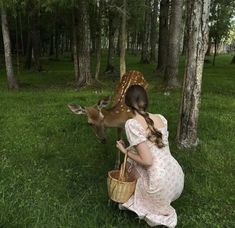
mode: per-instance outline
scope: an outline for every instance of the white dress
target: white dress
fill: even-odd
[[[168,139],[167,120],[161,115],[159,115],[165,125],[163,128],[157,129],[162,132],[164,146],[163,148],[159,148],[147,139],[147,133],[139,122],[134,119],[130,119],[126,122],[125,127],[127,138],[130,144],[129,148],[134,149],[133,146],[140,144],[138,143],[146,142],[152,155],[153,161],[152,165],[147,170],[129,158],[127,159],[131,164],[129,171],[134,167],[140,176],[137,181],[135,192],[127,202],[119,205],[119,209],[128,209],[136,213],[140,218],[145,220],[150,226],[163,225],[170,227],[175,227],[177,223],[177,215],[175,209],[169,204],[178,198],[182,194],[184,183],[184,174],[181,167],[171,154],[168,145]]]

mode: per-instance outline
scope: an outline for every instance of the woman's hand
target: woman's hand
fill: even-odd
[[[122,153],[126,154],[127,150],[126,150],[124,141],[122,140],[118,140],[120,141],[116,141],[116,146]]]

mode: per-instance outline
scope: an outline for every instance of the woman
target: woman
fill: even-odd
[[[146,92],[142,86],[134,85],[129,87],[126,93],[125,100],[126,105],[132,110],[134,117],[126,122],[125,127],[126,133],[130,146],[126,149],[123,141],[117,141],[117,148],[126,155],[127,152],[129,165],[127,171],[134,175],[138,178],[137,181],[135,192],[127,202],[119,205],[120,209],[128,209],[136,213],[140,218],[145,220],[150,226],[163,225],[170,227],[175,227],[177,223],[177,215],[170,203],[178,198],[182,192],[184,183],[184,174],[181,167],[171,154],[168,145],[168,138],[167,121],[161,114],[151,114],[146,112],[148,104],[148,100]]]

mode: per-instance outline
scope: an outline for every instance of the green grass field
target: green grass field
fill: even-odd
[[[116,133],[115,129],[107,129],[108,144],[102,145],[97,141],[92,131],[87,124],[85,117],[72,114],[67,107],[67,103],[77,103],[83,105],[95,104],[100,97],[111,94],[118,79],[103,74],[102,79],[106,84],[102,87],[96,86],[77,91],[73,88],[73,72],[72,63],[69,59],[65,58],[56,62],[44,60],[44,72],[22,71],[18,78],[21,88],[18,92],[7,91],[5,71],[0,70],[0,227],[128,227],[147,227],[146,223],[138,219],[134,213],[119,210],[116,204],[108,200],[106,182],[107,172],[113,168],[115,161],[115,147]],[[169,120],[170,142],[171,152],[182,166],[185,173],[185,189],[180,199],[173,203],[178,215],[178,227],[235,227],[235,221],[235,158],[235,66],[230,64],[232,56],[218,56],[215,68],[210,64],[205,64],[202,89],[202,96],[198,132],[200,143],[195,150],[181,151],[176,148],[175,142],[176,128],[179,116],[180,90],[171,91],[170,96],[164,96],[160,80],[154,74],[154,64],[144,65],[138,63],[139,57],[128,56],[127,63],[127,68],[142,71],[150,84],[149,92],[150,102],[149,112],[162,113]],[[183,60],[180,66],[180,75],[182,79],[183,65]],[[103,71],[106,59],[103,59],[102,69]],[[0,69],[4,67],[2,63]]]

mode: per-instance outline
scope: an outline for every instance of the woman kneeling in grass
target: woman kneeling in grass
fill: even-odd
[[[127,153],[129,165],[128,170],[131,174],[136,176],[137,182],[135,192],[127,202],[119,205],[120,209],[128,209],[136,213],[140,218],[145,220],[150,226],[163,225],[170,227],[175,227],[177,223],[177,215],[175,209],[169,204],[178,198],[182,194],[184,183],[184,174],[181,167],[171,154],[168,145],[168,138],[167,121],[162,115],[147,113],[146,109],[148,105],[148,100],[146,92],[142,86],[134,85],[128,88],[125,98],[126,105],[131,108],[135,116],[127,121],[125,125],[126,133],[130,146],[126,149],[123,141],[117,141],[117,148],[125,154]]]

